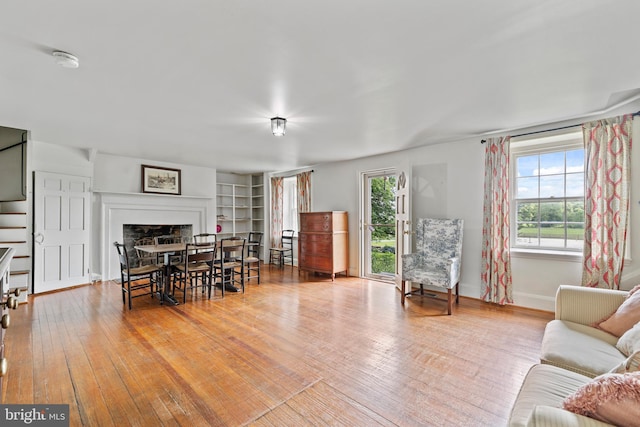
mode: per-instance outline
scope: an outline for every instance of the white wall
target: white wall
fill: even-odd
[[[410,168],[412,175],[412,212],[414,218],[429,216],[465,219],[462,272],[460,291],[462,295],[479,299],[481,290],[480,279],[484,170],[484,147],[478,139],[423,147],[351,161],[314,166],[312,193],[314,211],[335,210],[348,210],[349,216],[350,252],[349,250],[350,275],[358,275],[359,237],[359,174],[364,171],[395,167],[399,170]],[[548,257],[514,256],[512,260],[513,294],[516,305],[552,311],[555,292],[560,284],[581,284],[581,263],[572,258],[562,259]],[[629,289],[640,282],[640,191],[640,173],[633,172],[640,169],[640,148],[632,152],[632,173],[630,240],[632,260],[626,263],[623,273],[622,288]],[[634,135],[640,135],[640,120],[635,119],[633,130]]]
[[[204,199],[207,203],[205,224],[207,229],[201,232],[215,232],[215,203],[216,169],[168,163],[96,153],[86,150],[55,145],[37,141],[31,141],[29,164],[30,172],[34,170],[81,176],[92,177],[92,190],[94,194],[92,201],[92,230],[91,243],[92,273],[98,276],[102,273],[103,247],[101,240],[100,194],[106,193],[121,194],[141,194],[141,165],[144,164],[181,169],[183,199]],[[166,204],[172,204],[172,197],[158,196],[163,198]]]

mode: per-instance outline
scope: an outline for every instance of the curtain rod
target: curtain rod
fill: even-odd
[[[550,132],[572,128],[579,126],[581,125],[579,124],[574,124],[576,125],[571,125],[553,128],[544,130],[536,131],[514,135],[511,137],[513,138],[532,135],[542,133]],[[634,117],[640,115],[640,111],[636,111],[638,112],[632,113],[632,117]],[[486,141],[486,139],[483,139],[480,141],[483,145]]]
[[[295,171],[291,171],[279,173],[276,173],[269,176],[272,177],[279,177],[286,178],[295,176],[300,173],[307,172],[315,173],[314,169],[310,169],[304,170],[300,169],[302,170]]]

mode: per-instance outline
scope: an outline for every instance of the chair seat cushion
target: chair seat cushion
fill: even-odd
[[[574,371],[590,377],[594,377],[609,371],[625,360],[625,356],[616,348],[617,337],[596,328],[568,321],[558,320],[552,320],[546,326],[541,346],[541,362],[550,364]]]
[[[131,276],[140,275],[150,274],[152,273],[160,270],[160,267],[156,265],[146,265],[144,266],[143,266],[131,268],[129,270]]]
[[[200,262],[189,265],[189,272],[195,272],[208,271],[210,267],[207,263],[201,262]],[[177,266],[176,264],[176,269],[182,272],[186,272],[186,265],[184,264],[178,264]]]
[[[452,288],[455,284],[450,282],[448,272],[428,267],[424,267],[424,270],[415,271],[411,274],[406,274],[403,276],[404,280],[409,280],[413,282],[420,283],[427,285],[436,286],[443,288]]]

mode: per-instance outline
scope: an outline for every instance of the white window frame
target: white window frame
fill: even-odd
[[[512,184],[510,188],[510,220],[511,250],[512,254],[524,256],[544,257],[549,256],[555,259],[559,256],[572,260],[578,261],[582,259],[582,250],[567,248],[555,248],[524,246],[518,246],[516,242],[517,230],[517,211],[516,207],[517,183],[517,165],[516,160],[518,156],[561,152],[584,148],[582,133],[580,127],[576,127],[553,132],[545,132],[544,136],[532,135],[512,138],[510,144],[510,179]]]

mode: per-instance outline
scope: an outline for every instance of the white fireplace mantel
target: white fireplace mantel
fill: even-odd
[[[193,228],[193,233],[196,234],[208,231],[208,224],[215,224],[215,199],[203,197],[160,195],[141,193],[119,193],[94,191],[94,206],[99,206],[100,236],[102,281],[119,278],[119,264],[113,242],[123,242],[123,224],[148,224],[152,225],[171,224],[191,224]]]

